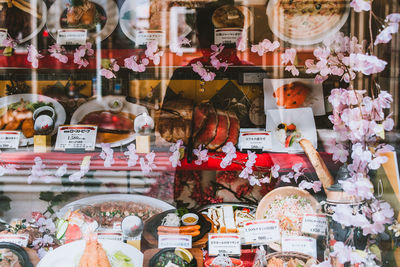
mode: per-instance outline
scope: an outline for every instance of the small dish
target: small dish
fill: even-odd
[[[197,215],[193,213],[188,213],[184,215],[183,215],[181,219],[183,224],[186,225],[196,225],[199,219],[198,215]]]

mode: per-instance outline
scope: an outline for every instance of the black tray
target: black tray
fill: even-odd
[[[175,248],[164,248],[158,252],[150,259],[149,264],[148,266],[151,267],[156,266],[156,263],[159,257],[166,252],[174,252],[175,250]],[[197,261],[193,255],[193,260],[191,261],[189,266],[193,267],[197,267]]]
[[[158,231],[157,229],[161,224],[162,219],[169,213],[173,213],[177,210],[173,209],[171,210],[165,211],[156,215],[152,217],[146,222],[145,227],[149,233],[151,233],[158,241]],[[211,231],[212,225],[211,223],[204,218],[204,216],[197,212],[189,211],[198,215],[199,219],[197,224],[200,225],[200,233],[198,236],[192,237],[192,242],[195,242],[201,239],[204,235],[209,233]]]

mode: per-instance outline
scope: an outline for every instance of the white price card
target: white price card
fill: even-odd
[[[158,238],[158,248],[173,248],[177,247],[186,248],[192,248],[192,236],[188,235],[159,235]]]
[[[263,219],[265,220],[259,220],[249,221],[244,223],[244,236],[246,244],[257,244],[259,245],[274,241],[279,241],[281,237],[280,232],[279,224],[279,220]]]
[[[5,41],[8,35],[8,30],[4,28],[0,28],[0,47],[4,47],[3,43],[4,39]]]
[[[240,235],[236,234],[209,234],[208,237],[208,251],[210,256],[216,256],[220,254],[231,255],[240,255],[241,253],[241,240]]]
[[[55,148],[55,150],[59,150],[63,151],[67,149],[82,149],[88,151],[94,150],[96,141],[97,130],[97,126],[91,125],[68,125],[64,126],[60,126],[58,129],[58,133]]]
[[[83,45],[86,43],[87,37],[87,29],[61,29],[57,30],[57,44],[62,45]]]
[[[18,131],[0,131],[0,149],[18,149],[20,138],[20,132]]]
[[[305,233],[319,235],[326,235],[327,224],[327,220],[326,215],[322,214],[306,214],[303,216],[301,232]]]
[[[264,151],[271,149],[272,146],[271,141],[271,132],[263,131],[254,131],[250,132],[240,132],[238,146],[240,150],[247,149],[260,149]]]
[[[123,241],[123,236],[122,232],[112,231],[100,231],[96,233],[99,240],[106,240]]]
[[[215,44],[227,44],[236,43],[238,39],[242,34],[243,30],[242,28],[217,28],[219,29],[215,29],[214,36]]]
[[[163,43],[164,44],[166,37],[165,31],[159,30],[137,30],[136,32],[136,36],[135,41],[136,39],[136,45],[144,45],[152,41],[156,41],[161,47]]]
[[[22,247],[27,247],[29,238],[29,235],[25,234],[0,234],[0,242],[7,242],[16,244]]]
[[[282,251],[285,252],[291,251],[294,252],[299,252],[317,258],[316,239],[310,237],[300,236],[285,236],[283,237],[282,238]]]

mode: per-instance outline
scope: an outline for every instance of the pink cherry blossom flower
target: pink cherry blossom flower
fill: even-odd
[[[55,179],[55,177],[51,176],[49,172],[50,171],[45,170],[46,166],[40,157],[35,157],[34,162],[35,164],[32,166],[31,173],[28,177],[27,181],[29,185],[30,184],[34,181],[42,181],[46,183],[50,183],[54,181]]]
[[[267,176],[263,178],[258,181],[263,184],[268,183],[272,182],[271,181],[271,178],[268,176]]]
[[[292,48],[284,50],[286,51],[281,55],[282,63],[282,64],[286,65],[290,64],[288,63],[294,64],[294,63],[296,56],[297,52],[296,49]]]
[[[115,59],[111,59],[110,62],[109,66],[110,67],[101,69],[100,74],[106,78],[109,79],[116,78],[116,77],[115,73],[119,71],[120,68]]]
[[[80,170],[76,172],[75,172],[69,176],[69,181],[71,182],[75,182],[79,181],[89,172],[90,166],[90,160],[89,160],[86,162],[83,161],[80,167]]]
[[[197,160],[195,162],[196,165],[202,165],[203,162],[207,162],[209,157],[208,156],[208,150],[206,149],[202,149],[202,145],[199,145],[198,149],[194,149],[193,152],[193,153],[197,158]]]
[[[152,41],[148,43],[147,44],[147,48],[145,52],[145,54],[147,58],[153,61],[154,65],[159,65],[161,57],[164,55],[164,51],[158,51],[158,42],[156,41]]]
[[[270,169],[272,177],[277,178],[279,177],[279,173],[280,167],[278,164],[274,164],[271,168],[271,171]]]
[[[290,66],[286,66],[285,69],[287,71],[292,72],[290,73],[294,76],[298,76],[299,74],[299,70],[293,65],[288,65]]]
[[[92,48],[92,44],[89,42],[88,41],[85,45],[81,45],[80,47],[75,50],[74,55],[74,63],[78,65],[79,68],[83,67],[87,67],[89,63],[88,58],[89,57],[94,55],[94,51]]]
[[[178,41],[171,44],[170,47],[171,52],[175,53],[176,55],[181,56],[183,55],[183,51],[182,46],[185,45],[190,45],[190,43],[191,41],[185,37],[182,36],[178,38]]]
[[[66,49],[58,44],[54,44],[49,47],[48,52],[51,53],[50,56],[55,58],[62,63],[64,63],[64,64],[68,62],[68,57],[64,54],[66,54]]]
[[[210,81],[214,80],[214,79],[216,75],[215,73],[207,70],[200,61],[196,61],[198,62],[191,64],[193,71],[199,74],[204,81]]]
[[[242,35],[237,38],[236,44],[236,48],[237,50],[242,52],[246,51],[247,45],[247,39],[243,33]]]
[[[394,23],[400,23],[400,13],[391,13],[393,14],[389,14],[386,18],[385,21],[388,21]]]
[[[104,167],[108,168],[112,166],[115,162],[113,154],[114,154],[114,152],[112,148],[110,143],[102,143],[101,145],[102,151],[100,154],[100,158],[104,160]]]
[[[369,11],[371,8],[371,2],[366,0],[352,0],[352,1],[349,6],[353,8],[355,12]]]
[[[299,185],[298,187],[302,189],[314,189],[312,190],[316,193],[320,191],[321,191],[321,189],[322,183],[319,181],[315,181],[312,183],[305,180],[303,180]]]
[[[391,118],[386,118],[383,123],[384,130],[387,131],[391,131],[393,129],[394,125],[394,120]]]
[[[140,158],[140,166],[143,173],[143,174],[148,175],[153,169],[157,167],[154,163],[155,157],[155,153],[153,152],[149,152],[151,153],[146,154],[145,158]],[[147,159],[147,163],[146,161]]]
[[[344,226],[351,226],[360,227],[362,228],[367,226],[370,224],[367,218],[362,214],[357,212],[355,214],[352,207],[348,205],[343,204],[339,204],[332,208],[333,213],[332,218],[332,219],[337,222],[343,225]]]
[[[5,165],[0,165],[0,176],[3,176],[9,174],[14,174],[18,171],[15,169],[19,168],[19,166],[12,164],[7,164]]]
[[[355,248],[348,246],[347,246],[342,242],[337,241],[334,245],[333,248],[333,252],[330,253],[331,256],[336,257],[341,264],[349,263],[353,265],[354,264],[359,264],[365,262],[365,259],[356,252],[355,253]]]
[[[251,46],[251,52],[256,53],[258,53],[259,56],[263,56],[265,53],[274,51],[280,47],[280,43],[277,41],[271,42],[270,40],[266,39],[263,40],[263,41],[258,44],[254,45]]]
[[[378,59],[376,56],[363,54],[357,53],[359,54],[350,54],[349,61],[351,66],[353,70],[357,72],[361,72],[366,75],[370,75],[373,74],[378,73],[384,70],[387,63],[388,62]]]
[[[251,186],[255,186],[256,185],[261,186],[261,184],[259,180],[256,176],[252,175],[250,175],[248,179],[249,183]]]
[[[170,147],[170,152],[174,153],[169,157],[169,161],[171,162],[172,166],[172,167],[176,168],[177,166],[181,166],[180,157],[180,149],[183,148],[183,142],[182,140],[178,140],[177,142]]]
[[[397,23],[389,23],[377,36],[375,41],[374,44],[375,45],[382,43],[386,43],[390,42],[392,38],[392,34],[394,34],[398,32],[399,28],[399,24]]]
[[[221,169],[222,168],[225,168],[232,164],[233,160],[237,157],[236,150],[236,149],[232,142],[227,142],[222,148],[222,152],[225,153],[225,157],[222,160],[220,164]]]
[[[138,60],[137,56],[131,56],[131,57],[124,59],[124,66],[129,69],[136,72],[143,72],[146,70],[146,66],[149,64],[149,60],[147,58],[143,58],[138,64]]]
[[[6,39],[4,39],[2,45],[6,48],[10,48],[14,49],[17,45],[18,44],[17,40],[16,40],[12,38],[8,35]]]
[[[294,178],[294,172],[290,172],[286,174],[281,176],[280,178],[282,182],[289,183],[291,183],[291,179]]]
[[[60,178],[64,176],[67,172],[67,167],[69,166],[66,164],[64,164],[58,168],[55,174],[56,177]]]
[[[38,68],[39,60],[41,58],[43,58],[43,55],[39,54],[38,50],[37,50],[32,44],[27,47],[28,53],[27,59],[29,63],[30,61],[31,63],[33,68]]]
[[[136,153],[136,149],[135,144],[131,144],[127,147],[128,151],[124,152],[124,155],[128,157],[128,167],[131,167],[136,166],[137,162],[139,158],[139,157]]]
[[[349,154],[348,150],[345,148],[343,144],[337,144],[334,146],[330,148],[332,148],[332,152],[330,153],[333,153],[332,158],[335,161],[339,161],[343,163],[347,162],[347,157],[348,159]]]

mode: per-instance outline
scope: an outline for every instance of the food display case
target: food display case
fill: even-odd
[[[399,221],[400,181],[398,168],[399,128],[400,13],[397,1],[338,0],[331,1],[267,0],[0,0],[0,266],[75,267],[253,266],[257,267],[396,266],[400,265],[400,225]]]

